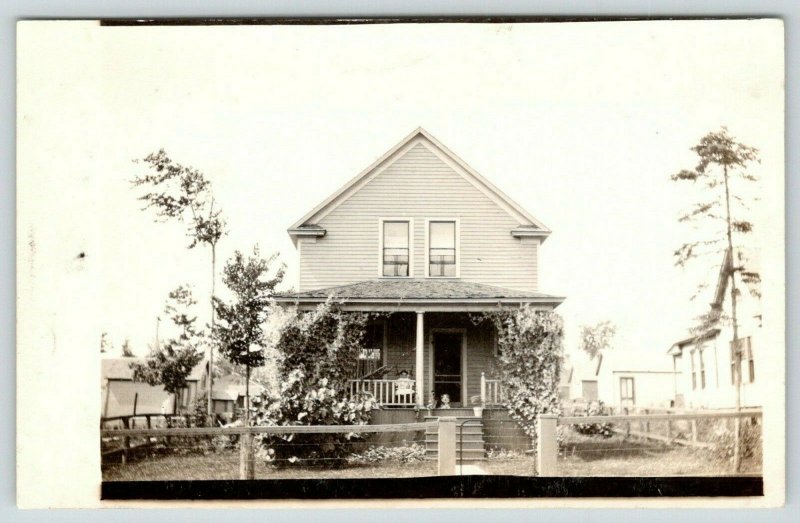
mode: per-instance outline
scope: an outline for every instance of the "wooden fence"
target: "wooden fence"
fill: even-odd
[[[119,440],[122,444],[120,449],[124,458],[131,449],[130,443],[132,437],[147,440],[154,438],[220,436],[241,436],[240,459],[240,479],[253,479],[254,475],[252,437],[256,434],[328,434],[336,433],[343,434],[385,433],[394,432],[424,431],[430,428],[436,428],[438,435],[438,475],[454,475],[456,471],[456,417],[442,417],[435,421],[416,423],[407,423],[380,425],[271,426],[231,427],[192,427],[117,429],[101,429],[101,438]]]
[[[667,443],[707,448],[709,444],[698,440],[696,422],[700,420],[758,418],[762,418],[762,411],[759,407],[737,410],[691,411],[650,414],[577,416],[541,415],[537,417],[537,469],[540,476],[557,476],[557,460],[558,454],[557,425],[612,424],[614,431],[630,436],[635,436]],[[679,438],[678,433],[673,431],[673,424],[679,421],[688,421],[690,425],[691,439]],[[666,434],[659,434],[649,429],[651,422],[666,422]],[[645,426],[643,431],[633,431],[630,424],[639,422]]]

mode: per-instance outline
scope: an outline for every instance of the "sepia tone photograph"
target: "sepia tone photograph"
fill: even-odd
[[[310,23],[133,20],[24,22],[18,24],[18,405],[18,435],[40,443],[48,434],[29,417],[53,406],[51,390],[81,398],[75,432],[65,437],[91,489],[60,493],[82,500],[281,499],[374,499],[722,497],[781,504],[784,485],[784,26],[776,19],[588,22]],[[47,453],[26,451],[17,462],[21,490],[46,469]],[[54,370],[37,370],[42,352],[53,355]]]

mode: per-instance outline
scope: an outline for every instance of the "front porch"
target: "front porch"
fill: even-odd
[[[497,371],[497,340],[494,326],[488,321],[477,322],[466,312],[433,312],[417,311],[413,313],[401,312],[389,313],[369,325],[366,340],[367,349],[362,351],[353,378],[348,381],[348,392],[354,394],[367,392],[373,395],[381,406],[390,408],[417,407],[437,408],[482,406],[498,406],[502,404],[502,387]]]
[[[350,379],[348,383],[348,390],[351,396],[360,393],[367,392],[373,395],[382,407],[395,408],[412,408],[417,405],[415,390],[408,392],[402,379]],[[502,407],[503,403],[503,394],[501,380],[497,379],[487,379],[482,371],[480,379],[480,404],[487,408]],[[446,410],[435,407],[439,411]],[[425,406],[429,405],[426,401]],[[458,403],[455,407],[459,407]]]
[[[562,302],[562,298],[529,291],[521,291],[450,278],[385,278],[279,296],[275,299],[282,304],[309,311],[329,299],[336,299],[343,311],[376,313],[379,318],[368,325],[365,346],[347,384],[349,393],[370,392],[384,408],[440,408],[448,404],[452,408],[478,406],[500,406],[503,402],[503,389],[497,366],[498,347],[495,327],[491,321],[480,317],[484,313],[525,306],[550,311]]]

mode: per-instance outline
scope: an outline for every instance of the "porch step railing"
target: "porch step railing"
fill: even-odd
[[[504,400],[501,380],[497,379],[486,379],[484,373],[481,373],[481,396],[483,405],[488,406],[493,406],[502,405]]]
[[[408,389],[398,387],[398,381],[390,379],[369,379],[365,380],[348,380],[348,387],[350,395],[367,392],[372,394],[379,404],[389,406],[413,406],[415,403],[415,396],[413,392]]]

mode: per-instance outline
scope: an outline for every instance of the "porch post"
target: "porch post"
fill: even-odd
[[[424,311],[417,311],[416,316],[416,370],[415,374],[416,380],[416,404],[421,407],[425,405],[425,390],[423,377],[424,361],[423,349],[424,345]]]

